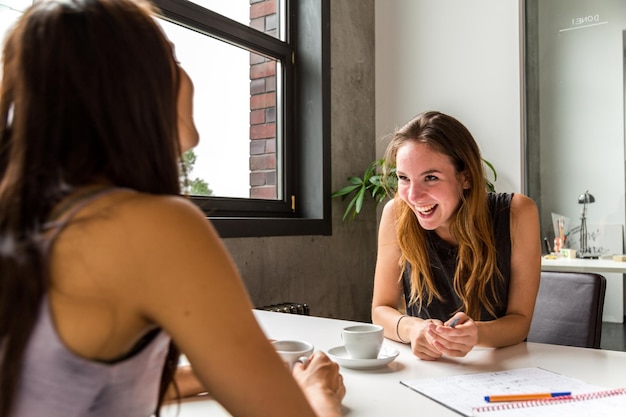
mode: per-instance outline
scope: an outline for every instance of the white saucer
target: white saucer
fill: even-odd
[[[399,355],[399,351],[393,348],[383,346],[377,359],[354,359],[350,357],[344,346],[338,346],[328,350],[328,356],[342,367],[354,369],[375,369],[383,367],[390,363]]]

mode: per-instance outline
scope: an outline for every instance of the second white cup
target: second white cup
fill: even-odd
[[[314,350],[314,346],[308,342],[296,340],[279,340],[272,342],[277,352],[281,357],[289,369],[293,369],[294,365],[299,362],[305,364],[307,363]]]
[[[342,336],[345,348],[352,359],[376,359],[381,349],[383,341],[383,327],[379,325],[369,324],[361,324],[347,327],[342,330]]]

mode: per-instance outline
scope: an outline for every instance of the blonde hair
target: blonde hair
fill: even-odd
[[[471,134],[459,121],[450,116],[437,112],[426,112],[418,115],[404,126],[395,132],[385,154],[385,161],[389,164],[383,171],[383,175],[387,175],[395,164],[398,149],[406,143],[412,141],[426,144],[435,151],[448,156],[455,168],[457,174],[464,173],[471,186],[462,193],[460,206],[450,219],[450,232],[458,243],[457,266],[454,277],[454,291],[463,302],[460,308],[475,320],[480,318],[482,307],[495,318],[495,307],[499,301],[496,293],[498,280],[503,280],[497,265],[493,229],[488,206],[483,165],[479,148]],[[442,295],[437,290],[432,273],[425,230],[420,226],[415,215],[410,207],[396,195],[394,202],[397,238],[401,251],[400,265],[403,274],[409,262],[411,266],[411,284],[409,304],[421,307],[423,303],[430,304],[434,298],[443,301]]]

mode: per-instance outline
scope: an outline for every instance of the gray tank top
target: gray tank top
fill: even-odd
[[[159,386],[171,337],[159,330],[151,331],[130,355],[112,363],[99,362],[83,358],[70,351],[59,338],[52,317],[48,298],[45,294],[40,307],[39,315],[25,353],[23,366],[11,417],[73,417],[150,416],[155,413],[158,400]],[[100,193],[86,201],[81,201],[80,208],[102,194]]]

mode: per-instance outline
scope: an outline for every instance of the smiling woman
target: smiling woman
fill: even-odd
[[[463,356],[477,345],[497,347],[519,343],[527,336],[538,287],[540,264],[539,227],[536,207],[532,201],[523,195],[487,193],[484,186],[485,178],[480,151],[470,132],[456,119],[438,112],[426,112],[418,115],[395,133],[386,151],[385,159],[396,167],[398,190],[394,198],[385,205],[380,223],[372,312],[373,321],[384,326],[386,336],[395,340],[411,344],[414,354],[422,359],[433,360],[443,356]],[[402,303],[408,316],[397,309]],[[443,323],[458,323],[453,328]]]

